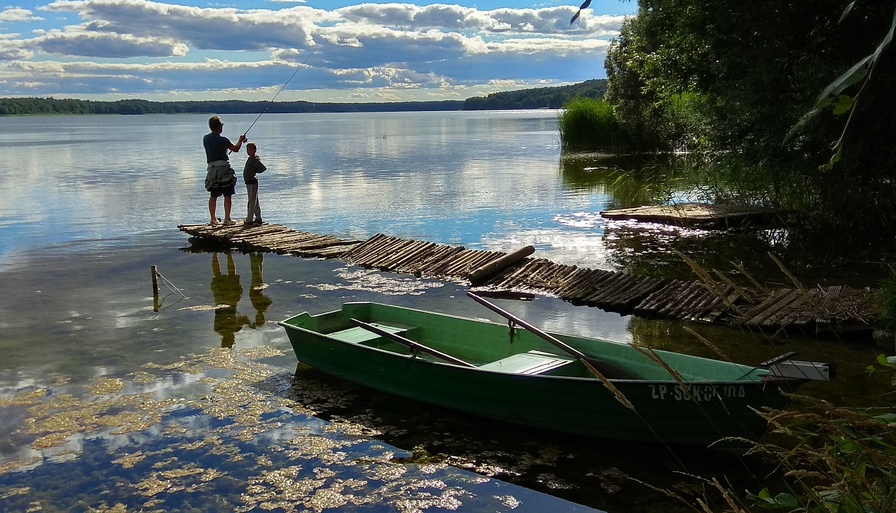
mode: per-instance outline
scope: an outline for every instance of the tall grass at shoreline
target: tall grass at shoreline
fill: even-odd
[[[630,145],[630,139],[617,120],[612,106],[603,100],[579,97],[572,100],[565,105],[562,112],[558,117],[558,121],[561,143],[564,149],[573,150],[611,150],[615,152],[627,149]]]
[[[798,411],[768,411],[761,413],[773,427],[773,433],[785,439],[786,444],[759,443],[750,452],[756,454],[765,454],[780,462],[780,469],[794,482],[790,490],[771,490],[767,488],[747,495],[754,504],[764,509],[790,512],[799,511],[810,513],[879,513],[896,510],[896,415],[891,408],[877,409],[860,409],[837,407],[823,400],[797,395],[793,399],[806,405]],[[896,358],[881,355],[874,366],[869,366],[868,373],[888,371],[895,386],[896,380],[892,373],[896,366]]]

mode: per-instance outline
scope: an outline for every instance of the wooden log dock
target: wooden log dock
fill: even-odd
[[[729,284],[691,280],[672,280],[554,263],[546,259],[529,257],[534,249],[528,247],[510,254],[407,239],[378,234],[365,241],[348,240],[293,230],[276,224],[245,225],[238,223],[230,226],[180,225],[179,229],[192,237],[194,243],[210,244],[246,251],[285,254],[308,258],[337,258],[349,264],[391,272],[464,283],[486,292],[549,295],[577,304],[596,307],[625,315],[635,315],[651,318],[717,323],[759,330],[780,331],[794,330],[808,335],[856,333],[871,335],[877,320],[873,291],[840,286],[807,288],[801,287],[746,291]]]
[[[682,203],[670,205],[652,205],[629,208],[624,208],[601,212],[602,217],[612,220],[632,220],[640,222],[649,222],[695,228],[714,229],[740,228],[762,226],[778,226],[792,214],[762,207],[691,203]]]

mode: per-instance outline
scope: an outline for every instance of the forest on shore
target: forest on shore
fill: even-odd
[[[495,93],[482,97],[474,97],[464,100],[405,102],[356,103],[317,103],[305,101],[279,102],[230,100],[214,101],[181,101],[159,102],[136,99],[109,101],[96,101],[73,99],[39,98],[0,98],[0,115],[61,115],[106,114],[134,115],[149,114],[213,113],[218,114],[289,113],[316,113],[487,110],[534,109],[544,108],[557,109],[576,97],[602,98],[607,88],[606,79],[595,79],[574,85],[536,88]]]
[[[821,0],[811,3],[770,0],[742,3],[700,1],[653,0],[639,2],[638,14],[625,20],[604,61],[609,83],[605,100],[630,143],[629,151],[668,151],[687,155],[695,165],[703,155],[700,185],[712,201],[768,206],[800,213],[802,230],[791,233],[788,246],[803,245],[808,254],[837,256],[842,250],[853,257],[862,252],[876,259],[896,251],[896,123],[896,103],[892,102],[896,84],[896,55],[891,44],[896,32],[896,2]]]

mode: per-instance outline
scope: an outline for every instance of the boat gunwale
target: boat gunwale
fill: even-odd
[[[478,372],[508,376],[517,376],[522,378],[562,380],[572,382],[584,382],[591,383],[600,381],[596,376],[569,376],[546,374],[529,374],[481,368],[482,364],[478,364],[474,367],[467,367],[434,359],[420,358],[416,351],[406,354],[369,345],[342,340],[329,334],[290,324],[290,320],[300,317],[318,317],[342,312],[345,305],[377,305],[399,310],[408,310],[428,315],[435,315],[465,321],[490,324],[503,327],[505,325],[485,318],[477,319],[439,312],[435,312],[368,301],[344,302],[343,308],[315,314],[306,311],[291,316],[277,323],[286,329],[303,331],[317,337],[326,338],[328,342],[363,351],[371,351],[405,361],[444,366],[469,372]],[[717,386],[735,385],[774,386],[779,384],[798,385],[810,381],[794,377],[778,376],[769,373],[757,379],[739,380],[726,379],[722,380],[705,379],[699,380],[680,380],[687,385],[700,386],[712,385]],[[679,381],[670,376],[668,379],[606,378],[609,382],[616,384],[670,385],[679,386]],[[656,350],[662,353],[676,354],[709,360],[720,363],[745,367],[749,369],[745,376],[755,370],[766,370],[761,367],[716,360],[664,350]],[[629,345],[608,340],[566,335],[561,336],[610,344]]]

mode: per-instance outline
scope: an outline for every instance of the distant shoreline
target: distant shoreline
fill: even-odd
[[[602,98],[606,91],[606,79],[594,79],[575,85],[529,89],[489,94],[485,97],[474,97],[464,100],[358,103],[319,103],[304,101],[281,102],[229,100],[213,101],[173,101],[159,102],[135,99],[108,101],[44,98],[0,98],[0,116],[29,115],[102,114],[116,114],[125,115],[197,113],[210,114],[306,113],[395,112],[557,109],[577,97]]]

